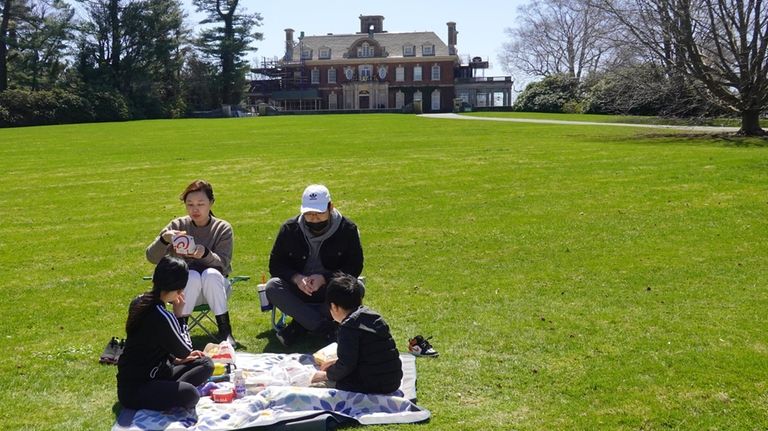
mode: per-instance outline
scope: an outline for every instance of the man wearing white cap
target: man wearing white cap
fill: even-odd
[[[272,278],[266,284],[266,294],[271,304],[293,318],[292,322],[277,333],[278,340],[285,346],[292,344],[299,336],[308,331],[326,338],[330,342],[335,336],[336,327],[325,304],[325,286],[335,272],[339,271],[357,277],[362,273],[364,259],[358,229],[355,223],[345,217],[333,206],[329,190],[324,185],[312,184],[304,190],[299,215],[288,220],[281,226],[270,255],[269,267]]]

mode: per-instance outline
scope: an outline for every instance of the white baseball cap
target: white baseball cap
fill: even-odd
[[[302,198],[302,204],[300,210],[301,214],[308,212],[324,212],[328,210],[328,205],[331,201],[330,191],[323,185],[313,184],[310,185],[304,190]]]

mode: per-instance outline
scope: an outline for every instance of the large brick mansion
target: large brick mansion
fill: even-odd
[[[511,102],[512,77],[477,77],[478,71],[488,68],[488,62],[477,57],[461,62],[457,49],[457,31],[455,22],[447,22],[447,45],[433,32],[415,32],[389,33],[383,29],[384,16],[360,16],[360,32],[351,34],[330,34],[319,36],[304,36],[302,32],[296,40],[294,29],[285,29],[285,54],[282,59],[264,60],[262,66],[252,70],[259,78],[252,81],[248,96],[250,105],[265,103],[285,111],[400,110],[407,105],[421,107],[424,112],[445,112],[453,110],[455,99],[459,99],[473,106],[508,106]]]

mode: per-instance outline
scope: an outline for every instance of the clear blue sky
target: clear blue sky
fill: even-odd
[[[458,32],[457,47],[460,55],[478,56],[490,61],[492,68],[485,71],[485,76],[498,76],[505,75],[498,61],[498,56],[502,43],[507,40],[503,29],[513,26],[518,6],[528,2],[524,0],[490,0],[486,1],[456,0],[434,1],[409,1],[395,0],[376,2],[325,1],[325,2],[302,0],[274,1],[241,0],[241,4],[250,12],[260,12],[263,18],[262,25],[258,30],[264,33],[264,40],[255,43],[258,50],[251,58],[255,60],[264,57],[281,57],[284,53],[285,28],[295,29],[297,37],[302,30],[307,35],[323,35],[327,33],[346,34],[359,32],[359,15],[381,15],[385,17],[383,30],[391,32],[434,31],[443,41],[447,43],[447,22],[454,21]],[[196,14],[190,0],[184,0],[190,26],[194,26],[201,18]]]

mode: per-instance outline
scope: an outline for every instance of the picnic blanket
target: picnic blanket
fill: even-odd
[[[202,397],[195,410],[176,409],[165,412],[142,410],[123,409],[113,427],[112,431],[158,430],[230,430],[258,428],[270,429],[279,425],[304,420],[323,419],[327,418],[337,423],[348,422],[367,424],[414,423],[429,420],[430,412],[416,405],[416,378],[415,357],[409,354],[401,354],[404,376],[399,389],[395,393],[386,395],[371,395],[326,388],[307,387],[315,368],[312,356],[305,354],[254,354],[237,352],[236,363],[238,368],[244,370],[248,395],[231,403],[215,403],[208,397]]]

